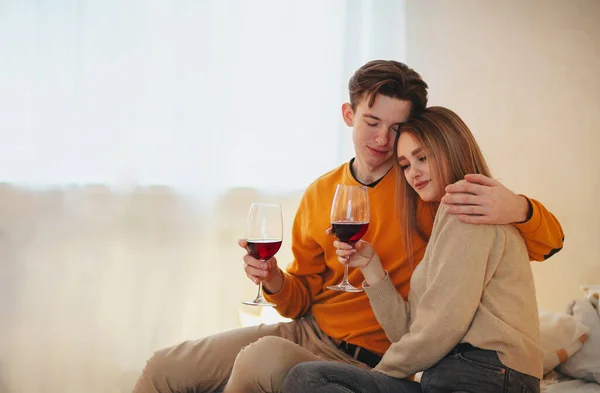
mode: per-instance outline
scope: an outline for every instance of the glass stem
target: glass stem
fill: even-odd
[[[256,296],[256,301],[261,301],[265,299],[263,299],[262,290],[262,281],[263,280],[259,281],[257,297]]]
[[[345,265],[344,268],[344,275],[343,280],[342,282],[346,284],[349,283],[348,280],[348,265]]]

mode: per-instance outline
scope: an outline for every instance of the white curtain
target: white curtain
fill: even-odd
[[[352,157],[351,134],[341,121],[340,104],[347,99],[346,83],[353,70],[372,58],[404,59],[404,3],[392,0],[265,1],[225,0],[204,1],[130,0],[2,0],[0,7],[0,214],[0,392],[126,392],[153,349],[239,326],[240,312],[257,313],[238,304],[257,290],[244,276],[235,240],[243,235],[244,216],[251,201],[268,200],[283,204],[287,240],[293,215],[303,188],[319,175]],[[278,255],[284,266],[291,257],[288,243]]]

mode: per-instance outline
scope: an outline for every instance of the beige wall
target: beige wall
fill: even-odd
[[[542,201],[560,219],[566,234],[565,249],[545,263],[533,265],[540,307],[562,311],[570,300],[581,295],[579,284],[600,283],[600,213],[597,201],[600,194],[600,159],[597,151],[600,147],[600,2],[595,0],[582,1],[536,0],[452,0],[407,0],[407,62],[421,73],[430,86],[430,104],[449,106],[461,115],[475,134],[496,176],[512,189]]]

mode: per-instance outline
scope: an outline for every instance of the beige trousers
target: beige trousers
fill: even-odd
[[[322,332],[310,315],[292,322],[235,329],[194,341],[187,341],[175,346],[157,351],[148,361],[134,388],[134,393],[186,393],[223,391],[224,393],[259,392],[280,392],[287,374],[292,367],[302,362],[317,360],[332,360],[364,367],[368,367],[337,348],[330,338]]]

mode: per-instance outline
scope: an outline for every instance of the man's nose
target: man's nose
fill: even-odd
[[[380,146],[385,146],[388,144],[389,140],[389,136],[387,131],[385,130],[379,130],[377,135],[375,139],[377,144]]]

